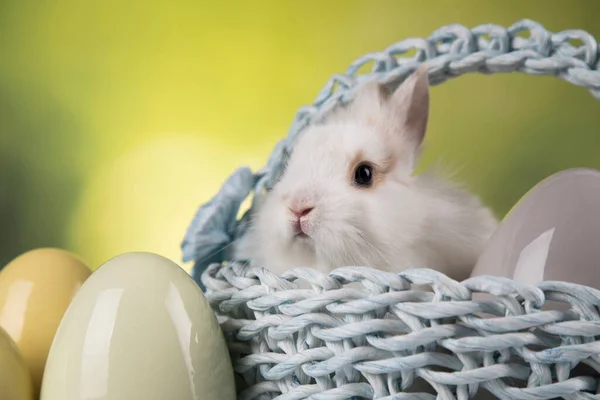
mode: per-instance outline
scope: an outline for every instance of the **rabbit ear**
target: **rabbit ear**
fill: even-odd
[[[390,111],[400,134],[403,136],[403,140],[410,148],[415,157],[424,138],[427,127],[429,108],[429,85],[428,68],[426,64],[423,64],[398,87],[391,97],[389,103]]]
[[[389,93],[384,85],[376,81],[369,81],[359,87],[351,107],[351,112],[354,117],[362,117],[367,119],[367,120],[381,117],[381,112],[389,97]]]

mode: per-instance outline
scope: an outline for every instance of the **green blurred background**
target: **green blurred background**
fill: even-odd
[[[444,24],[460,23],[471,27],[482,23],[511,24],[522,18],[535,19],[553,31],[580,27],[600,38],[599,0],[457,1],[255,1],[251,2],[153,1],[138,2],[1,0],[0,9],[0,266],[32,247],[59,246],[77,253],[93,268],[119,253],[136,250],[154,251],[179,262],[179,244],[196,207],[215,193],[228,174],[239,165],[262,166],[275,142],[285,134],[298,107],[311,102],[328,78],[364,53],[382,49],[399,40],[414,36],[423,37]],[[501,216],[537,181],[558,170],[576,166],[600,167],[600,104],[586,91],[553,78],[513,75],[465,76],[433,88],[431,120],[424,165],[440,157]]]

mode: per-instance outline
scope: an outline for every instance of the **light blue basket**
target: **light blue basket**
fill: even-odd
[[[476,398],[483,388],[502,399],[600,399],[600,304],[600,290],[563,282],[546,282],[530,287],[507,279],[483,276],[457,282],[434,270],[414,269],[397,274],[363,267],[340,268],[327,275],[311,269],[294,269],[279,277],[262,268],[253,268],[235,260],[235,243],[243,240],[251,212],[236,220],[241,203],[252,193],[259,198],[276,180],[297,136],[307,125],[352,99],[358,83],[374,78],[392,86],[398,85],[422,63],[427,61],[432,86],[467,73],[495,73],[522,72],[535,75],[552,75],[588,89],[595,98],[600,98],[599,45],[591,35],[578,29],[552,34],[535,22],[525,19],[508,28],[484,24],[473,29],[454,24],[439,29],[427,39],[409,39],[397,43],[382,52],[368,54],[353,62],[344,74],[332,76],[312,105],[300,109],[286,138],[278,143],[265,168],[255,173],[244,167],[235,172],[211,201],[200,208],[188,230],[182,246],[185,261],[195,260],[193,278],[203,287],[225,333],[239,380],[239,399],[387,399],[435,399],[462,399]],[[547,299],[567,304],[566,311],[541,311]],[[418,379],[428,382],[429,392],[405,393],[405,389],[424,390],[424,386],[413,385]],[[476,292],[487,293],[493,300],[476,301],[471,298]],[[311,289],[299,289],[298,280],[309,282]],[[358,74],[366,64],[372,64],[371,73]],[[433,292],[417,290],[412,285],[427,285]],[[577,38],[582,44],[575,48],[570,42]],[[415,48],[416,56],[402,56]],[[518,35],[524,31],[531,35],[527,38]]]

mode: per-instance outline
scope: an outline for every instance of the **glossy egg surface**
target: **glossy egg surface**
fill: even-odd
[[[51,344],[60,322],[70,302],[91,272],[76,256],[64,250],[52,248],[42,248],[29,251],[19,256],[4,267],[0,273],[0,326],[12,337],[31,373],[36,396],[39,391],[46,361]]]
[[[93,273],[72,302],[61,323],[50,352],[42,389],[41,400],[234,400],[236,396],[232,367],[222,332],[210,307],[199,288],[184,270],[170,260],[151,253],[127,253],[110,260]]]
[[[491,275],[507,277],[526,284],[535,284],[545,281],[564,281],[600,288],[600,172],[592,169],[570,169],[553,175],[542,181],[534,187],[518,202],[504,219],[484,250],[471,276],[482,275]]]
[[[16,345],[7,333],[0,327],[0,399],[5,400],[33,400],[33,387],[29,370],[22,358]]]

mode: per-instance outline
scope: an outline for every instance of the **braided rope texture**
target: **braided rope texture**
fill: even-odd
[[[476,399],[489,398],[533,400],[558,398],[571,399],[600,399],[600,316],[600,290],[563,282],[545,282],[535,286],[522,285],[509,279],[489,276],[474,277],[459,283],[436,271],[427,269],[411,269],[398,274],[364,267],[344,267],[326,275],[312,269],[294,269],[279,278],[268,270],[241,263],[231,263],[227,265],[214,264],[205,271],[202,278],[208,290],[206,296],[215,311],[227,340],[241,388],[238,399],[319,400],[368,399]]]
[[[587,89],[600,100],[599,46],[595,38],[583,31],[574,29],[553,34],[534,21],[522,20],[507,28],[488,24],[469,29],[459,25],[444,26],[426,39],[406,39],[381,52],[366,55],[353,62],[345,73],[333,76],[310,106],[300,108],[286,138],[277,144],[265,168],[255,173],[242,167],[230,177],[216,196],[198,210],[181,245],[185,261],[195,260],[193,277],[205,291],[225,333],[239,381],[239,400],[286,399],[338,400],[345,399],[476,399],[485,391],[500,399],[600,399],[600,296],[600,290],[563,282],[546,282],[531,287],[501,277],[479,276],[459,283],[434,270],[407,270],[397,274],[364,267],[343,267],[327,275],[311,269],[294,269],[279,278],[267,270],[239,262],[224,262],[236,258],[233,244],[242,239],[251,218],[251,209],[238,221],[239,206],[253,191],[256,199],[275,183],[299,133],[310,123],[317,121],[336,107],[350,102],[360,84],[373,78],[391,86],[398,85],[422,63],[427,62],[432,86],[467,73],[497,73],[520,72],[535,75],[551,75]],[[405,55],[415,49],[414,57]]]
[[[235,242],[243,238],[251,218],[251,209],[240,221],[236,220],[241,203],[253,192],[258,200],[278,179],[283,166],[292,150],[295,139],[307,125],[322,118],[335,108],[352,100],[358,86],[365,81],[376,79],[391,86],[398,85],[424,62],[428,63],[430,83],[435,85],[468,73],[481,73],[485,74],[519,72],[534,75],[554,76],[589,90],[593,97],[600,99],[600,51],[597,40],[587,32],[580,30],[568,30],[557,33],[551,33],[538,23],[530,20],[522,20],[507,28],[496,25],[486,24],[470,29],[460,25],[445,26],[432,33],[428,39],[414,38],[401,41],[380,52],[365,55],[355,60],[343,74],[334,75],[320,92],[312,105],[300,108],[286,138],[277,143],[265,167],[254,174],[249,168],[241,168],[236,171],[212,200],[199,209],[188,229],[182,244],[183,261],[195,261],[193,277],[202,288],[201,273],[212,263],[235,259]],[[406,56],[414,50],[414,56]]]

